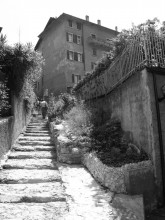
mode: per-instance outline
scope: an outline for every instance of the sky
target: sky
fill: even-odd
[[[91,22],[96,23],[98,19],[101,20],[101,25],[107,27],[114,30],[117,25],[119,32],[123,29],[127,29],[131,28],[132,24],[137,25],[144,22],[149,19],[152,19],[156,17],[161,21],[165,21],[165,0],[155,0],[157,1],[149,0],[0,0],[0,27],[3,27],[2,33],[7,35],[7,42],[11,45],[19,42],[24,44],[30,42],[35,46],[38,40],[37,36],[41,33],[50,17],[59,17],[62,13],[66,13],[85,20],[85,16],[88,15]]]

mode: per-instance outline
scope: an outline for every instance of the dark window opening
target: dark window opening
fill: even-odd
[[[96,35],[95,34],[91,34],[91,37],[94,39],[96,39]]]
[[[72,20],[68,20],[69,27],[73,27],[73,23]]]
[[[81,23],[77,22],[77,29],[80,30],[81,30]]]

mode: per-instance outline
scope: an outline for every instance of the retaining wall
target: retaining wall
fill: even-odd
[[[31,117],[31,112],[27,113],[24,107],[24,103],[22,99],[16,98],[18,97],[13,96],[12,99],[12,112],[13,116],[5,118],[0,118],[0,160],[3,160],[5,155],[10,149],[13,144],[18,137],[20,133],[24,130],[26,126],[30,121]]]
[[[125,138],[129,140],[137,146],[144,149],[148,154],[153,164],[154,170],[154,174],[157,192],[157,198],[160,204],[163,200],[162,168],[161,167],[161,158],[159,142],[159,137],[157,116],[155,96],[154,90],[153,75],[148,69],[144,68],[143,70],[137,71],[126,79],[122,83],[110,90],[110,87],[107,94],[106,90],[109,80],[105,78],[106,72],[102,75],[103,79],[101,84],[95,82],[99,81],[95,79],[83,86],[77,91],[77,95],[86,101],[87,105],[92,109],[97,120],[101,123],[105,122],[113,118],[120,119],[122,128],[125,133]],[[108,74],[112,76],[114,74]],[[99,95],[99,89],[101,91]]]

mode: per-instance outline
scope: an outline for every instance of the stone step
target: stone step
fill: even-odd
[[[61,182],[48,182],[46,183],[26,184],[1,184],[0,187],[0,203],[32,203],[30,202],[42,203],[60,201],[66,201],[66,197],[64,193],[64,190],[62,185]]]
[[[32,141],[28,140],[30,141],[18,141],[18,144],[23,145],[43,145],[44,147],[44,145],[48,146],[52,146],[52,142],[50,141]]]
[[[49,130],[45,131],[35,130],[34,131],[30,130],[26,130],[25,133],[35,133],[46,134],[50,134]]]
[[[11,152],[9,156],[7,157],[10,159],[31,159],[29,158],[33,159],[35,158],[46,159],[54,159],[56,158],[56,154],[54,150],[54,152],[43,151],[33,152],[35,151],[27,152],[21,152],[17,151],[15,152]]]
[[[42,122],[31,122],[27,125],[46,125],[48,123]]]
[[[16,159],[9,159],[9,161],[8,159],[4,165],[3,164],[3,169],[51,169],[56,170],[58,169],[57,162],[56,162],[51,159],[26,159],[22,160]]]
[[[68,212],[68,208],[66,202],[53,202],[49,203],[14,203],[16,204],[10,203],[12,204],[6,203],[8,204],[2,203],[0,205],[0,220],[54,220],[64,220],[63,216]]]
[[[14,145],[12,149],[15,151],[56,151],[56,149],[54,145],[47,146],[45,145],[46,146],[42,145],[37,145],[33,146],[31,145],[27,146],[29,145],[25,146],[19,145]]]
[[[28,125],[27,128],[48,128],[48,125]]]
[[[30,133],[27,132],[22,135],[27,136],[36,136],[36,137],[40,136],[45,137],[43,136],[47,137],[51,135],[48,133],[32,133],[28,132]]]
[[[49,136],[45,137],[47,136],[42,137],[44,136],[36,136],[38,137],[32,136],[22,136],[21,138],[20,136],[18,140],[21,141],[51,141],[51,137]]]
[[[11,170],[1,170],[0,175],[0,183],[7,184],[14,184],[31,183],[38,183],[49,182],[53,182],[57,181],[60,182],[61,180],[61,178],[58,170],[37,170],[15,169]]]
[[[49,128],[45,126],[27,126],[26,130],[27,129],[41,129],[42,130],[43,129],[48,130]]]

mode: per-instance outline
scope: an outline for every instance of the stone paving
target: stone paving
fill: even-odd
[[[17,143],[13,146],[12,150],[8,156],[8,160],[3,164],[0,173],[0,220],[127,220],[144,220],[143,216],[137,210],[132,211],[131,202],[126,199],[126,195],[116,195],[113,193],[100,186],[83,166],[68,165],[60,164],[57,161],[55,148],[51,141],[48,128],[45,120],[38,119],[30,123],[24,133],[20,135]]]
[[[66,196],[60,175],[58,169],[55,148],[51,141],[46,121],[41,120],[37,120],[37,122],[31,122],[28,126],[25,133],[20,135],[17,143],[13,146],[12,150],[8,156],[8,160],[3,164],[0,173],[0,220],[42,220],[63,219],[63,215],[68,212],[68,205],[66,201]]]

